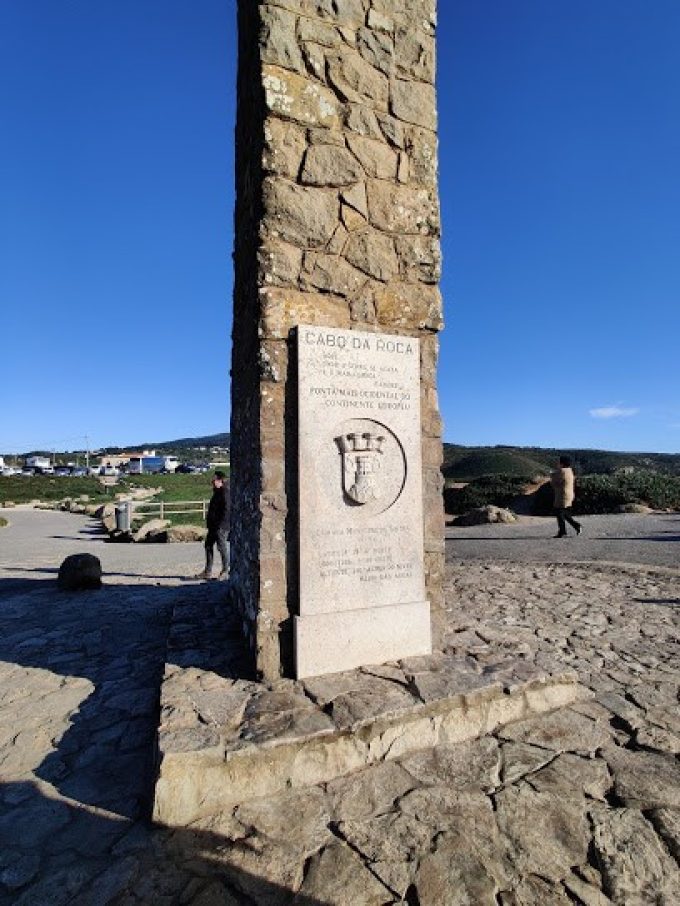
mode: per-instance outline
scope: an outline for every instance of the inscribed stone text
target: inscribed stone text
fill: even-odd
[[[298,332],[300,438],[300,613],[321,613],[425,600],[423,566],[420,452],[419,344],[416,339],[325,328],[299,327]]]

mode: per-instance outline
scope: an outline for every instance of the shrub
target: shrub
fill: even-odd
[[[587,475],[577,480],[574,512],[582,514],[612,513],[625,504],[644,504],[656,509],[680,508],[680,478],[647,471],[637,471],[629,474],[599,475]]]
[[[481,477],[471,482],[462,489],[445,488],[445,508],[447,513],[457,515],[489,504],[501,507],[506,507],[517,497],[522,494],[527,482],[527,478],[511,475],[491,475]]]

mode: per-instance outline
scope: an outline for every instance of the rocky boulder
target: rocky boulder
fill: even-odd
[[[617,508],[617,512],[625,514],[649,514],[653,512],[652,508],[644,504],[638,503],[624,503]]]
[[[102,570],[100,560],[92,554],[83,553],[68,556],[61,564],[58,575],[58,587],[62,590],[68,591],[100,588],[102,583]]]
[[[169,520],[156,518],[143,523],[133,534],[133,541],[138,542],[160,540],[153,537],[166,529],[170,524]]]
[[[487,505],[472,510],[454,519],[452,524],[458,526],[472,526],[486,524],[503,523],[508,524],[518,522],[517,518],[510,510],[492,505]]]
[[[116,529],[115,504],[111,503],[107,503],[99,507],[95,512],[96,517],[100,519],[106,531],[110,533]]]
[[[203,542],[207,534],[207,528],[189,524],[181,524],[172,526],[166,531],[167,543]]]

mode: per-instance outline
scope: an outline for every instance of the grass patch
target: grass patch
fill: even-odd
[[[33,500],[48,502],[61,500],[68,497],[72,498],[87,494],[92,502],[100,503],[113,498],[117,489],[104,487],[96,477],[71,478],[67,477],[59,478],[43,475],[34,476],[14,476],[0,477],[0,502],[28,503]]]
[[[0,516],[0,528],[2,527],[6,527],[9,523],[7,519],[3,517]]]
[[[175,474],[137,475],[125,476],[120,479],[115,489],[116,493],[122,493],[129,489],[140,488],[159,488],[158,492],[152,499],[165,502],[187,500],[198,500],[209,499],[212,493],[211,480],[211,472],[201,474]]]

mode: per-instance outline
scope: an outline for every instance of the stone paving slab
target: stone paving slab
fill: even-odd
[[[588,697],[573,671],[536,665],[529,659],[515,655],[490,658],[481,640],[471,654],[456,648],[421,657],[299,681],[283,680],[269,686],[209,670],[167,665],[161,689],[161,713],[158,737],[159,765],[153,817],[162,824],[180,826],[243,801],[245,797],[271,795],[287,789],[328,781],[366,766],[413,751],[484,735],[507,723]],[[206,652],[217,633],[212,616],[178,600],[170,634],[170,653],[184,649],[175,637],[179,626],[181,641]]]
[[[25,551],[4,534],[0,540],[0,847],[0,905],[111,904],[115,906],[213,906],[227,904],[477,904],[493,906],[591,904],[676,906],[680,851],[678,679],[680,672],[680,572],[649,567],[452,560],[447,567],[448,634],[446,657],[471,657],[502,674],[504,661],[521,659],[574,671],[594,696],[550,714],[507,725],[481,738],[405,754],[363,768],[344,777],[248,801],[199,820],[190,827],[167,830],[150,826],[151,764],[171,614],[178,601],[193,601],[197,610],[219,612],[224,593],[218,584],[182,584],[182,561],[159,561],[156,547],[137,546],[129,563],[116,562],[101,591],[72,596],[55,590],[53,569],[60,556],[81,550],[87,520],[61,514],[26,513]],[[187,646],[184,661],[175,650],[172,662],[182,670],[207,671],[203,651]],[[216,675],[223,680],[239,666],[227,658]]]

